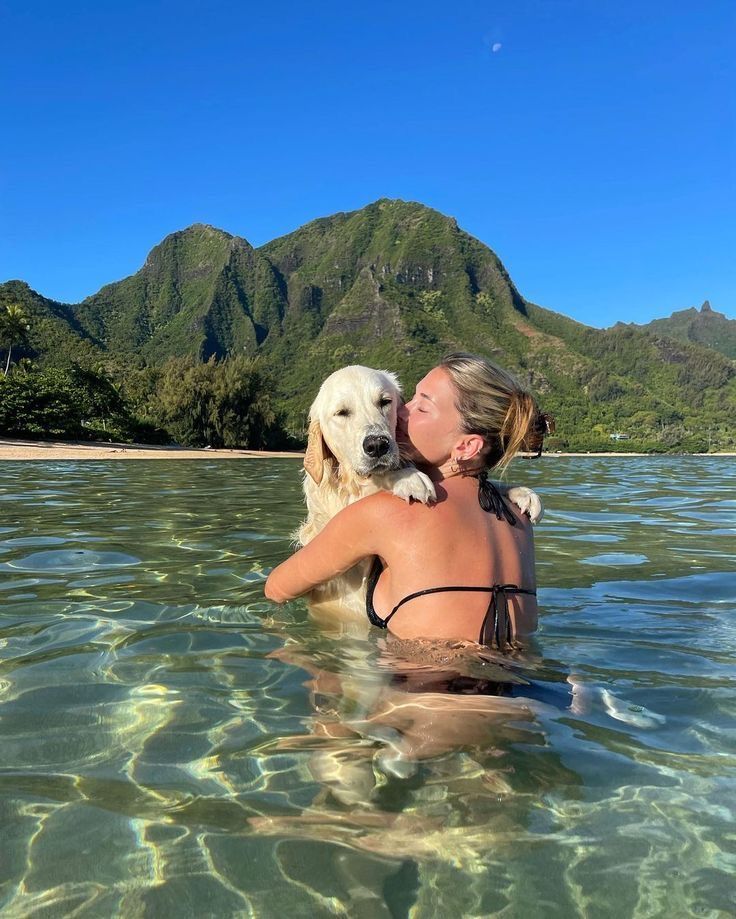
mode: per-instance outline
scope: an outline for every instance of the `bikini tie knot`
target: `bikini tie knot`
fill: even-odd
[[[511,526],[515,526],[517,522],[516,518],[506,504],[501,494],[494,484],[488,478],[488,474],[486,470],[481,470],[478,474],[478,480],[479,484],[478,495],[479,504],[484,511],[494,514],[499,521],[505,519]]]
[[[481,626],[480,643],[504,653],[513,646],[513,631],[511,619],[509,614],[508,589],[515,590],[515,585],[494,584],[491,589],[491,598],[487,613]]]

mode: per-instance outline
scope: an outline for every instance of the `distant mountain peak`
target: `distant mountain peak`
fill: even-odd
[[[207,235],[214,235],[226,238],[234,238],[233,235],[219,228],[209,224],[201,222],[195,222],[183,230],[178,232],[185,233],[197,233]]]
[[[233,241],[251,247],[247,240],[242,237],[235,235],[209,224],[196,222],[186,227],[169,233],[151,251],[158,249],[163,246],[178,241],[196,240]]]
[[[718,351],[732,360],[736,359],[736,319],[730,319],[724,314],[713,309],[709,300],[705,300],[699,309],[693,306],[673,313],[668,317],[656,319],[645,325],[631,326],[684,342],[700,344]]]
[[[170,233],[148,253],[144,267],[149,269],[168,253],[182,249],[188,250],[194,247],[210,253],[208,260],[213,259],[216,263],[228,252],[238,249],[253,250],[248,241],[211,225],[203,223],[194,223],[188,227]]]

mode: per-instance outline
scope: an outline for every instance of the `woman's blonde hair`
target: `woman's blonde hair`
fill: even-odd
[[[445,356],[439,365],[449,374],[456,391],[456,406],[462,418],[462,430],[466,433],[478,434],[483,437],[486,449],[483,456],[486,467],[503,471],[523,446],[539,415],[539,410],[533,397],[513,375],[481,356],[463,352],[456,352]]]

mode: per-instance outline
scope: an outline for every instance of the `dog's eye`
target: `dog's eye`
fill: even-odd
[[[350,410],[346,408],[343,408],[335,412],[336,417],[348,417],[350,414]]]
[[[379,401],[379,406],[382,408],[392,404],[392,399],[388,397],[382,397]]]

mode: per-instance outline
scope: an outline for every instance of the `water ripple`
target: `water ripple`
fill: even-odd
[[[246,462],[56,462],[1,464],[0,603],[0,911],[10,917],[40,915],[489,915],[568,916],[731,915],[735,912],[732,831],[736,808],[736,659],[735,462],[717,458],[587,458],[517,464],[511,474],[541,491],[548,511],[536,534],[541,610],[540,635],[526,659],[510,665],[475,661],[453,679],[476,691],[454,696],[438,690],[450,676],[418,673],[437,691],[409,691],[418,674],[409,668],[398,681],[379,636],[320,632],[300,602],[276,610],[261,595],[266,572],[290,551],[290,535],[302,516],[299,465],[291,460]],[[488,694],[504,675],[512,691]]]

